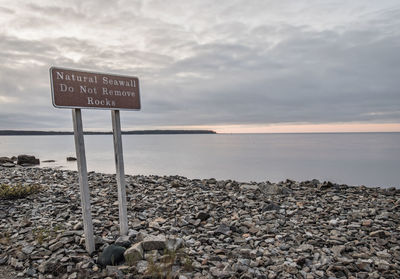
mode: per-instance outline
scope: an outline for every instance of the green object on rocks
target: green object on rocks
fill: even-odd
[[[39,192],[42,188],[40,185],[26,185],[16,184],[18,185],[1,184],[0,187],[0,199],[6,199],[10,200],[13,199],[24,198],[32,194]]]
[[[120,263],[124,262],[125,258],[124,257],[124,253],[126,249],[123,247],[112,244],[112,245],[107,246],[99,256],[98,261],[99,264],[103,266],[112,265],[117,265]]]

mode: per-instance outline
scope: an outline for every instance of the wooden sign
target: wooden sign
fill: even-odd
[[[137,77],[126,76],[67,69],[63,68],[52,67],[50,70],[51,85],[53,105],[58,108],[81,108],[100,109],[123,110],[140,110],[141,106],[140,102],[139,81]]]
[[[91,255],[95,250],[95,246],[91,213],[90,191],[88,180],[85,150],[82,120],[81,108],[102,109],[107,109],[112,110],[111,114],[114,144],[114,149],[116,168],[116,175],[118,194],[120,233],[122,235],[128,235],[127,203],[126,198],[125,176],[122,143],[121,133],[120,114],[119,110],[140,110],[139,81],[137,77],[132,77],[99,73],[53,67],[50,67],[50,74],[53,105],[57,108],[71,108],[72,112],[79,181],[86,251]]]

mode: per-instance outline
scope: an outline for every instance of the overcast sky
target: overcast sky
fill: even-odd
[[[123,129],[189,128],[196,127],[207,128],[238,127],[260,127],[333,124],[391,125],[400,128],[400,2],[396,0],[323,0],[269,1],[265,0],[193,1],[151,1],[81,1],[18,1],[0,0],[0,129],[23,129],[70,130],[72,126],[71,110],[52,107],[49,77],[49,67],[54,66],[138,76],[140,83],[142,111],[121,112]],[[111,129],[110,113],[105,111],[84,110],[84,128],[97,129]]]

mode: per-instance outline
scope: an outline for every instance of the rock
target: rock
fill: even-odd
[[[150,223],[149,221],[148,227],[151,228],[156,229],[160,229],[160,225],[159,223],[155,221],[151,221]]]
[[[45,261],[41,263],[38,267],[38,271],[42,273],[43,274],[50,273],[55,270],[58,265],[56,261],[50,259],[50,260]]]
[[[73,157],[67,157],[66,160],[69,161],[77,161],[77,158]]]
[[[211,266],[210,271],[212,275],[213,276],[217,278],[231,278],[232,274],[232,272],[224,269],[221,269],[216,267],[212,267]]]
[[[220,224],[215,232],[217,234],[221,234],[228,235],[231,231],[229,226],[223,223],[221,224]]]
[[[338,223],[338,219],[333,219],[329,221],[329,225],[336,226]]]
[[[82,230],[83,228],[83,222],[79,222],[73,226],[73,230],[77,231],[78,230]]]
[[[372,220],[365,220],[362,222],[362,226],[369,227],[372,225]]]
[[[53,244],[54,245],[49,246],[49,250],[53,252],[61,248],[62,246],[63,248],[64,243],[63,243],[60,241]]]
[[[101,248],[99,247],[104,247],[105,244],[106,246],[107,242],[107,241],[101,237],[97,235],[94,236],[94,241],[96,249]],[[94,225],[94,222],[93,223]]]
[[[376,230],[378,231],[374,231],[369,234],[370,237],[374,237],[383,238],[391,234],[382,230]]]
[[[259,189],[259,186],[258,185],[242,184],[240,187],[241,190],[248,191],[255,191]]]
[[[209,218],[211,217],[209,213],[205,212],[200,212],[196,215],[196,219],[200,219],[200,221],[205,221]]]
[[[150,236],[146,236],[141,243],[144,251],[158,250],[162,250],[165,249],[166,245],[166,240],[165,236],[160,235],[158,236],[154,236],[148,235]]]
[[[14,162],[11,158],[5,157],[0,157],[0,164],[10,163],[14,163]]]
[[[182,186],[185,186],[178,180],[173,180],[171,183],[171,187],[174,188],[178,188]]]
[[[10,168],[15,167],[15,165],[16,164],[7,162],[0,165],[3,167]]]
[[[328,181],[328,182],[325,181],[324,183],[320,184],[318,184],[317,189],[320,190],[324,190],[329,189],[335,186],[334,185],[334,184]]]
[[[310,244],[302,244],[295,250],[298,252],[312,252],[314,250],[314,246]]]
[[[8,260],[8,256],[6,255],[0,255],[0,265],[6,264]]]
[[[40,164],[40,160],[34,156],[28,155],[19,155],[17,158],[17,164],[20,165],[36,165]]]
[[[269,203],[263,206],[262,210],[265,211],[277,211],[281,209],[282,208],[278,205],[272,202],[269,202]]]
[[[148,268],[148,264],[149,265],[147,261],[140,261],[136,264],[136,268],[139,274],[142,274],[146,272]]]
[[[166,249],[169,251],[175,251],[179,249],[184,247],[184,240],[180,238],[170,238],[172,239],[167,239],[166,244]]]
[[[285,195],[290,193],[292,191],[286,187],[282,186],[278,186],[277,184],[273,184],[263,183],[258,186],[262,193],[268,195],[274,195],[281,194]]]
[[[124,256],[126,260],[127,264],[131,265],[131,266],[133,265],[144,258],[144,253],[141,241],[140,243],[135,244],[124,252]]]
[[[28,268],[25,272],[26,275],[30,277],[32,277],[36,276],[37,272],[36,269],[32,268]]]
[[[103,266],[112,265],[116,265],[123,262],[125,260],[124,256],[124,252],[127,250],[123,247],[119,246],[113,244],[108,246],[107,246],[99,256],[98,261],[99,264]]]
[[[25,246],[20,250],[27,255],[29,255],[34,251],[35,247],[33,246]]]
[[[390,269],[390,263],[383,259],[376,259],[374,263],[379,271],[386,271]]]
[[[371,265],[372,261],[370,260],[359,260],[356,262],[356,266],[362,271],[371,272]]]
[[[115,241],[115,245],[121,246],[127,248],[129,248],[130,247],[132,243],[131,244],[130,236],[121,236]]]
[[[333,246],[331,249],[331,250],[333,253],[335,257],[340,257],[342,252],[345,250],[345,246],[343,245],[336,245],[338,246]]]
[[[107,275],[112,277],[113,278],[124,278],[124,276],[122,272],[118,267],[119,266],[111,266],[109,265],[106,267]]]
[[[17,270],[22,270],[23,268],[23,264],[20,260],[19,262],[18,259],[11,257],[10,261],[10,265],[16,269]]]

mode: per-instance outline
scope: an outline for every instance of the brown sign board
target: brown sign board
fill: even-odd
[[[122,110],[140,110],[141,106],[140,102],[139,85],[139,81],[137,77],[125,76],[68,69],[55,67],[50,67],[50,73],[51,85],[53,105],[58,108],[82,108],[99,109]]]

